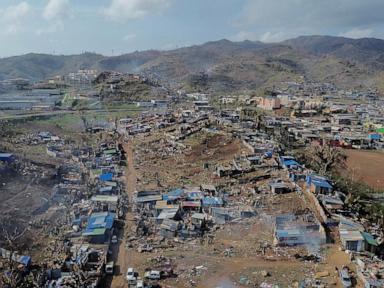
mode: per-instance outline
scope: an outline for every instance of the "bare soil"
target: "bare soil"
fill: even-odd
[[[362,181],[367,184],[374,189],[380,190],[384,190],[384,153],[376,151],[356,150],[345,150],[347,157],[347,170],[348,176],[352,178],[356,181]]]

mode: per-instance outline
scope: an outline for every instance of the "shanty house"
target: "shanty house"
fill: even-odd
[[[271,192],[271,193],[276,194],[280,194],[289,193],[291,191],[290,187],[286,184],[281,182],[273,182],[269,184]]]
[[[9,153],[0,153],[0,161],[5,162],[11,163],[10,162],[14,161],[14,157],[13,154]]]
[[[169,203],[173,203],[180,200],[183,196],[184,192],[184,190],[180,188],[172,190],[165,194],[163,194],[162,198],[163,200],[168,202]]]
[[[201,200],[202,202],[202,206],[204,211],[209,212],[210,208],[215,207],[222,207],[224,204],[224,202],[222,198],[216,197],[212,197],[206,196]]]
[[[145,207],[150,209],[155,207],[157,201],[161,201],[162,200],[162,196],[160,192],[161,191],[139,191],[137,193],[135,201],[137,206],[140,207]]]
[[[160,226],[160,235],[163,237],[168,238],[172,238],[176,236],[178,228],[179,228],[179,223],[176,221],[169,219],[164,219],[161,225]]]
[[[316,175],[308,175],[306,179],[307,187],[307,189],[311,192],[315,194],[328,194],[332,192],[333,191],[333,187],[329,182],[327,178],[318,176]]]
[[[91,202],[93,202],[98,209],[99,207],[99,210],[104,212],[107,211],[113,212],[117,212],[118,200],[118,196],[114,195],[95,195],[91,197]]]
[[[364,250],[364,238],[360,232],[364,232],[364,227],[360,224],[348,219],[342,218],[339,223],[339,234],[341,242],[342,246],[343,244],[344,249],[353,251],[360,252]]]
[[[297,169],[302,167],[293,157],[289,156],[281,156],[280,159],[281,166],[286,169]]]
[[[98,244],[104,244],[109,240],[112,233],[112,229],[114,221],[116,214],[109,212],[100,212],[98,213],[94,213],[88,218],[88,222],[85,230],[82,235],[89,243]]]
[[[206,219],[205,214],[201,213],[194,213],[193,215],[192,213],[191,220],[192,224],[196,226],[198,229],[202,229],[205,225],[205,223]]]
[[[275,245],[283,246],[310,245],[314,246],[326,243],[326,235],[324,229],[320,223],[316,219],[314,215],[310,214],[299,215],[287,214],[277,216],[275,220],[275,224],[274,241]]]

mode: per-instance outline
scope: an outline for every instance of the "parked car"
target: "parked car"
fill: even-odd
[[[146,271],[144,276],[146,279],[155,280],[159,280],[161,279],[161,275],[160,271],[152,270],[150,271]]]
[[[144,288],[145,287],[144,282],[143,280],[137,280],[136,288]]]
[[[339,272],[339,274],[340,280],[344,288],[345,287],[352,287],[352,282],[350,276],[349,270],[348,267],[343,267]]]
[[[105,270],[106,274],[113,275],[114,273],[114,262],[112,261],[110,262],[108,262],[105,267]]]
[[[126,278],[129,284],[134,281],[136,285],[136,281],[137,279],[136,274],[133,268],[128,268],[126,276]]]

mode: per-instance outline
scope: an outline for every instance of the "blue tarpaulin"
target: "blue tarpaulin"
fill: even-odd
[[[267,151],[269,152],[265,152],[264,155],[266,158],[272,158],[273,154],[273,151]]]
[[[283,160],[284,166],[288,167],[293,166],[301,166],[297,161],[290,159],[288,160]]]
[[[368,135],[368,139],[373,140],[379,140],[383,137],[379,134],[377,133],[371,133]]]
[[[184,192],[184,190],[180,188],[176,189],[170,191],[166,194],[163,195],[163,200],[175,200],[180,199],[182,195]]]
[[[113,173],[105,173],[103,174],[102,174],[99,176],[101,181],[111,181],[113,178]]]
[[[20,256],[19,260],[18,261],[19,263],[24,265],[25,266],[29,266],[31,263],[31,257],[29,256]]]

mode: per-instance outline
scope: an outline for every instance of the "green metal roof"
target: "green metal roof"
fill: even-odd
[[[116,154],[117,152],[117,150],[115,149],[107,149],[109,150],[104,150],[103,153],[108,155],[112,154]]]
[[[104,235],[106,231],[106,229],[104,228],[98,228],[94,229],[90,230],[92,231],[87,231],[83,233],[82,232],[82,236],[97,236]]]
[[[376,131],[377,133],[381,133],[384,134],[384,127],[380,128],[379,127]]]
[[[363,236],[365,241],[369,244],[374,246],[378,246],[378,243],[377,242],[372,235],[366,232],[361,232],[362,236]]]

